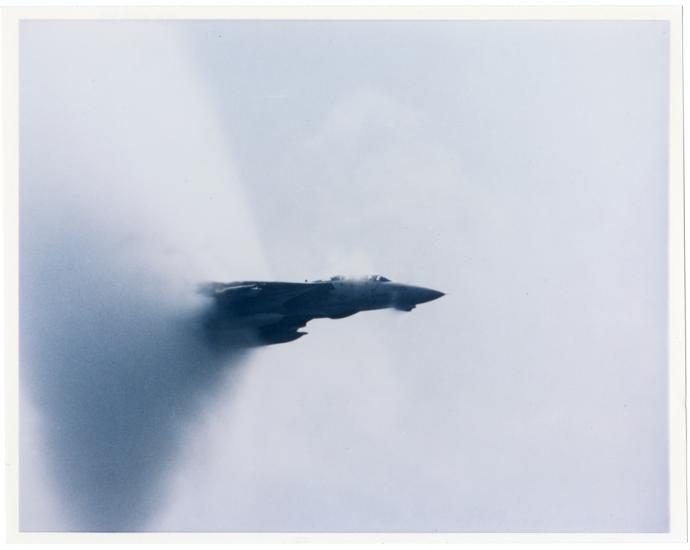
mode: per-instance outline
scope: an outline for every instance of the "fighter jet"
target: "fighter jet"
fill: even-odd
[[[204,322],[207,335],[217,345],[241,342],[247,345],[265,345],[291,342],[307,334],[299,330],[312,320],[322,318],[341,319],[362,311],[390,308],[408,312],[418,305],[444,296],[443,292],[422,287],[397,283],[379,274],[360,278],[333,277],[328,280],[305,281],[304,283],[247,281],[225,283],[215,282],[202,284],[198,290],[212,301]]]

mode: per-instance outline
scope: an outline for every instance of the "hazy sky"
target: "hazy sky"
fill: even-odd
[[[24,530],[125,529],[216,531],[660,531],[668,529],[666,321],[666,230],[668,25],[643,22],[22,22],[21,75],[21,525]],[[336,274],[382,273],[395,280],[436,288],[448,295],[407,314],[383,311],[309,323],[308,337],[220,361],[196,340],[196,281],[249,279],[304,280]]]

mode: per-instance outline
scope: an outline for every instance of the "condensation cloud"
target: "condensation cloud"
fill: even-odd
[[[117,24],[33,23],[22,26],[21,201],[22,396],[23,457],[35,447],[43,449],[42,467],[65,506],[51,510],[36,504],[46,500],[29,469],[22,468],[22,529],[132,530],[144,528],[150,513],[166,495],[163,480],[181,443],[180,433],[203,409],[207,399],[231,387],[246,353],[240,349],[221,356],[207,347],[199,320],[205,304],[195,289],[199,281],[267,273],[260,244],[225,142],[206,95],[177,33],[163,25],[129,25],[124,36]]]

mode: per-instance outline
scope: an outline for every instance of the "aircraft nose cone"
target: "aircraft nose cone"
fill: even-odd
[[[425,288],[419,288],[417,293],[418,295],[418,303],[423,303],[431,301],[439,298],[445,295],[445,293],[436,290]]]

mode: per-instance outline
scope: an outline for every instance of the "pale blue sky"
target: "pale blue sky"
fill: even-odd
[[[666,234],[668,27],[664,22],[30,22],[21,26],[21,214],[23,431],[22,526],[31,530],[101,527],[207,531],[663,531],[668,525],[666,322]],[[184,324],[198,305],[189,289],[200,279],[312,279],[339,273],[382,273],[392,279],[441,289],[448,296],[405,315],[385,311],[308,324],[310,335],[294,343],[262,349],[232,361],[233,384],[192,375],[189,366],[215,364]],[[114,460],[106,474],[84,468],[95,455]]]

